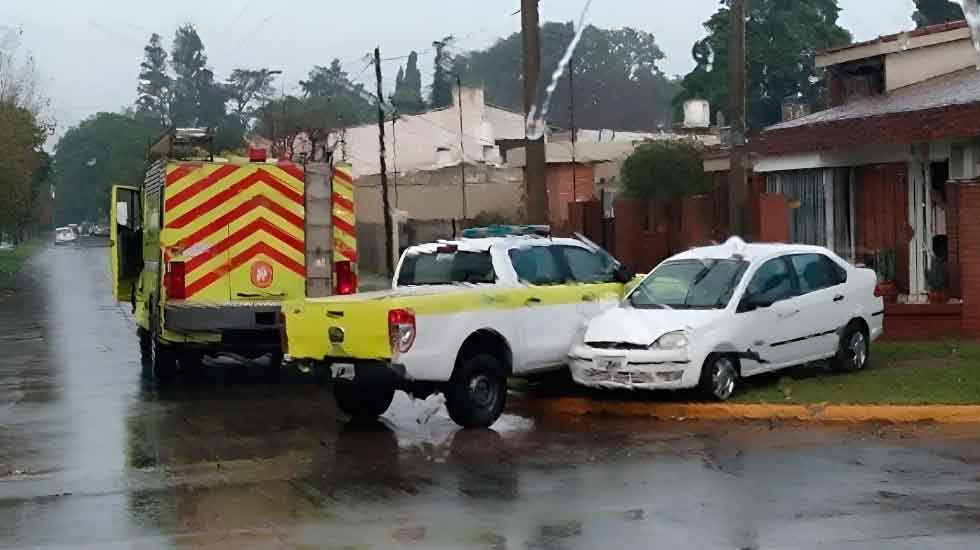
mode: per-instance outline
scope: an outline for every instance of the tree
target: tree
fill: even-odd
[[[400,67],[396,81],[395,91],[391,99],[392,103],[399,112],[413,114],[424,111],[426,107],[421,92],[421,74],[418,68],[418,54],[413,50],[408,57],[407,66],[404,70]]]
[[[956,3],[949,0],[914,0],[916,11],[911,16],[919,28],[931,25],[944,23],[964,19],[964,14],[962,8]]]
[[[42,166],[42,153],[41,149],[46,137],[45,131],[32,112],[8,99],[0,102],[0,206],[0,233],[13,235],[15,242],[21,240],[34,224],[38,195],[33,184],[36,173]]]
[[[824,88],[823,71],[815,68],[815,55],[818,50],[850,44],[851,34],[837,24],[840,9],[836,0],[752,0],[749,5],[746,33],[748,121],[750,126],[767,126],[780,120],[783,101],[788,98],[802,98],[817,104],[821,103]],[[730,18],[728,6],[723,6],[704,24],[709,36],[693,44],[692,53],[696,66],[683,80],[682,91],[674,100],[678,112],[685,100],[694,98],[707,99],[715,110],[725,111],[726,119],[732,119],[728,110],[728,46]]]
[[[224,121],[225,113],[226,92],[214,80],[214,74],[207,66],[207,58],[202,41],[193,25],[185,24],[176,30],[171,57],[171,65],[175,74],[173,97],[171,112],[172,123],[178,126],[208,126],[215,127]]]
[[[137,112],[154,120],[162,127],[168,126],[172,87],[173,83],[167,71],[167,53],[161,43],[161,36],[153,32],[147,45],[144,49],[144,59],[140,66],[138,89]]]
[[[605,29],[589,26],[584,31],[574,55],[575,113],[577,125],[584,128],[609,128],[625,130],[651,131],[670,123],[672,118],[671,100],[678,90],[678,84],[663,74],[657,64],[665,57],[652,34],[631,28]],[[484,86],[488,103],[517,111],[523,111],[522,88],[519,83],[523,56],[520,33],[514,33],[485,50],[471,52],[454,57],[454,72],[461,74],[464,85]],[[550,76],[574,36],[574,24],[549,22],[541,27],[541,57],[542,77],[539,83],[539,99],[551,80]],[[548,122],[554,125],[567,126],[569,122],[570,100],[567,70],[553,97]]]
[[[432,109],[439,109],[452,105],[454,80],[451,67],[453,62],[447,48],[454,40],[454,36],[448,36],[442,40],[433,42],[435,50],[433,81],[431,88],[429,104]]]
[[[275,90],[272,84],[276,74],[281,72],[263,68],[258,70],[244,69],[235,69],[226,82],[225,88],[232,106],[232,111],[239,119],[243,126],[247,126],[256,109],[267,102],[273,97]]]
[[[111,185],[137,185],[142,181],[146,160],[146,147],[160,133],[156,123],[145,119],[103,112],[86,119],[77,126],[70,128],[58,141],[54,158],[55,206],[55,217],[61,223],[75,222],[86,219],[90,220],[107,219]]]
[[[639,146],[626,160],[621,168],[620,179],[626,194],[637,198],[667,200],[682,196],[703,193],[710,189],[710,179],[704,171],[700,145],[696,142],[684,140],[662,140]]]

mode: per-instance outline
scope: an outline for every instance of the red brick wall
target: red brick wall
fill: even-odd
[[[961,297],[959,253],[959,185],[954,183],[946,183],[945,187],[946,193],[946,206],[948,251],[947,270],[948,284],[950,295],[954,297]]]
[[[858,262],[870,262],[876,251],[887,249],[895,250],[896,256],[896,284],[902,293],[908,293],[909,273],[908,244],[912,237],[908,221],[908,201],[906,177],[907,165],[894,163],[858,167],[856,177],[855,204],[856,253]]]
[[[884,331],[884,339],[892,341],[935,341],[950,338],[957,338],[961,336],[961,324],[962,306],[958,304],[894,304],[885,306]]]
[[[752,151],[765,154],[794,153],[827,150],[838,150],[875,144],[904,144],[980,135],[980,102],[865,118],[859,118],[766,131],[761,133],[752,143]]]
[[[546,171],[546,183],[548,191],[549,209],[549,221],[553,227],[561,227],[569,221],[568,204],[579,201],[589,201],[597,198],[594,180],[594,171],[591,165],[575,164],[574,175],[575,184],[573,186],[573,170],[571,162],[560,164],[548,164]]]
[[[789,201],[785,195],[772,193],[764,193],[757,196],[759,214],[758,225],[758,239],[762,242],[781,242],[788,243],[790,239],[789,218]]]
[[[960,267],[960,287],[963,303],[963,313],[962,328],[964,336],[972,338],[980,338],[980,223],[975,223],[980,217],[980,182],[959,183],[958,198],[959,219],[965,223],[958,223],[958,255]]]

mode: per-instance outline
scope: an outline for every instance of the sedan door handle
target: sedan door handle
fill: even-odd
[[[796,315],[800,313],[799,309],[787,312],[778,314],[777,316],[780,320],[789,318]]]
[[[840,302],[844,300],[846,296],[842,295],[836,295],[833,299],[834,302]]]
[[[538,304],[543,303],[541,299],[537,297],[531,297],[526,300],[525,304],[528,305]]]

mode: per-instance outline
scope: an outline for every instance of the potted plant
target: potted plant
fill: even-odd
[[[947,291],[947,278],[946,267],[944,263],[938,259],[934,259],[931,266],[926,271],[925,276],[928,289],[929,303],[938,304],[946,303],[948,298]]]
[[[884,249],[877,253],[875,269],[878,276],[878,281],[877,290],[885,304],[893,304],[897,303],[898,289],[895,283],[896,267],[896,256],[894,250],[890,249]]]

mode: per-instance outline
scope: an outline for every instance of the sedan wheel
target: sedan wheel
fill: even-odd
[[[857,330],[851,337],[848,347],[850,354],[851,369],[855,370],[859,370],[864,367],[867,357],[867,343],[863,333]]]
[[[737,367],[734,359],[727,356],[713,356],[707,360],[702,370],[699,388],[704,395],[712,400],[721,401],[728,400],[733,394],[736,386],[738,375]]]
[[[856,323],[851,323],[845,328],[841,337],[838,351],[831,362],[833,369],[840,371],[851,372],[866,369],[869,363],[871,354],[867,333]]]

